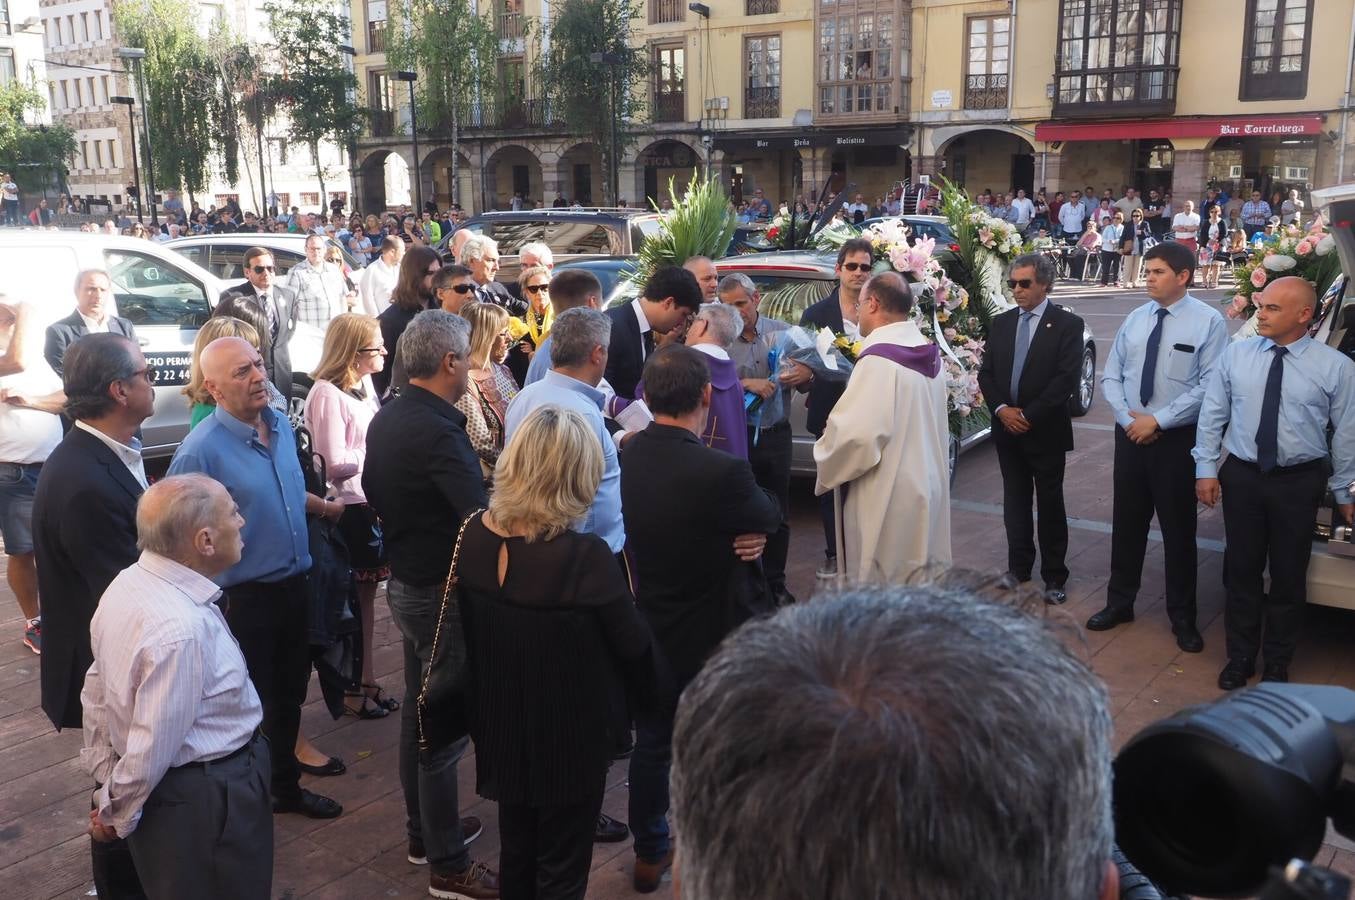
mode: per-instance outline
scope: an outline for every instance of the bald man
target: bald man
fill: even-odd
[[[702,303],[716,302],[717,298],[719,280],[718,270],[712,260],[704,256],[697,256],[687,259],[682,266],[695,276],[702,291]]]
[[[294,812],[313,818],[335,818],[343,810],[336,801],[300,788],[298,763],[289,749],[295,746],[310,671],[305,577],[311,566],[306,514],[325,515],[337,522],[344,505],[306,492],[292,430],[286,417],[269,408],[263,359],[249,342],[231,336],[208,343],[200,358],[205,386],[217,405],[215,411],[188,434],[169,466],[170,475],[198,472],[218,480],[230,492],[245,519],[243,557],[216,579],[226,592],[226,620],[238,640],[263,705],[263,731],[278,752],[272,754],[272,788],[274,812]]]
[[[1258,650],[1264,658],[1262,681],[1287,682],[1306,599],[1306,574],[1317,507],[1330,487],[1341,516],[1350,523],[1355,512],[1350,486],[1355,480],[1355,361],[1308,336],[1317,304],[1313,285],[1298,276],[1274,279],[1257,297],[1257,337],[1229,344],[1208,384],[1200,412],[1195,457],[1198,500],[1211,508],[1222,499],[1227,547],[1224,564],[1226,638],[1228,661],[1217,682],[1222,690],[1241,688],[1254,673]],[[1323,478],[1328,462],[1327,425],[1335,429],[1330,448],[1331,477]],[[1267,594],[1263,578],[1268,563],[1271,582]],[[1220,466],[1221,449],[1230,457]]]

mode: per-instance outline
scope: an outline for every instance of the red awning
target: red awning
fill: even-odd
[[[1115,140],[1155,138],[1279,137],[1321,134],[1324,127],[1324,118],[1318,115],[1293,117],[1273,116],[1180,118],[1149,120],[1128,120],[1103,122],[1055,123],[1040,123],[1035,126],[1035,138],[1041,142]]]

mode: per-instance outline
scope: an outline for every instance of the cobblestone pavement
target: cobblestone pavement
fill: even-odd
[[[39,707],[38,660],[21,645],[21,621],[12,593],[0,582],[0,883],[8,900],[92,896],[86,823],[89,783],[78,764],[80,731],[54,732]],[[302,726],[320,749],[346,759],[349,773],[334,779],[307,778],[308,786],[339,799],[346,811],[337,821],[315,822],[292,816],[277,817],[274,896],[281,899],[425,897],[427,871],[405,861],[404,815],[396,762],[398,715],[379,721],[329,720],[313,688]],[[1160,540],[1150,543],[1136,622],[1105,633],[1082,633],[1095,668],[1110,686],[1118,743],[1140,728],[1184,706],[1217,698],[1215,679],[1224,662],[1221,572],[1223,528],[1220,513],[1206,510],[1200,517],[1199,623],[1207,645],[1202,655],[1178,653],[1162,608],[1162,557]],[[1053,615],[1069,615],[1078,625],[1103,605],[1110,552],[1112,418],[1099,395],[1090,414],[1075,424],[1077,446],[1068,463],[1066,490],[1070,529],[1068,605]],[[961,457],[952,505],[956,565],[1000,573],[1005,561],[1000,479],[992,446],[980,445]],[[1292,672],[1293,680],[1355,686],[1355,613],[1314,606]],[[796,484],[790,588],[801,599],[812,598],[823,542],[810,483]],[[1097,337],[1099,365],[1125,313],[1146,300],[1145,294],[1063,285],[1054,297],[1082,314]],[[630,844],[597,845],[588,897],[599,899],[630,897]],[[486,833],[472,846],[472,857],[494,865],[499,854],[495,805],[475,797],[473,764],[468,758],[460,767],[464,813],[482,816]],[[401,683],[399,636],[379,598],[374,659],[378,680],[392,690]],[[1332,833],[1316,861],[1355,875],[1355,845]],[[604,811],[626,819],[626,764],[612,767]],[[667,884],[653,897],[672,897]]]

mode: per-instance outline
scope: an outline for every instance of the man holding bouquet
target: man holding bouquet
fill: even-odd
[[[951,563],[948,446],[949,437],[947,391],[938,348],[909,319],[914,295],[899,273],[885,272],[872,276],[861,289],[857,318],[863,345],[841,398],[835,406],[813,451],[818,469],[816,492],[819,496],[852,482],[843,510],[842,537],[845,555],[839,560],[847,577],[858,582],[902,582],[922,565]]]

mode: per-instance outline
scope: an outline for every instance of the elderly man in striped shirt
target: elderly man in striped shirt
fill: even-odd
[[[149,487],[137,506],[139,560],[116,576],[103,595],[90,626],[93,657],[82,692],[85,743],[81,761],[101,786],[95,793],[89,831],[96,842],[125,837],[149,900],[189,897],[228,900],[267,900],[271,890],[273,837],[268,748],[258,731],[263,711],[240,649],[215,602],[222,594],[213,580],[241,559],[243,518],[225,487],[202,474],[170,476]]]

